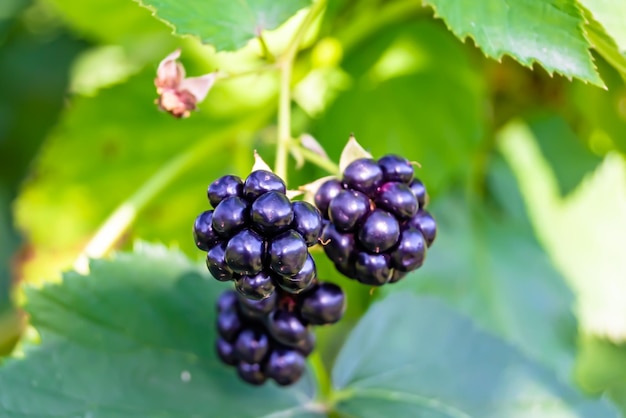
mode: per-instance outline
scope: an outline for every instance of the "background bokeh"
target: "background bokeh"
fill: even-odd
[[[400,284],[371,292],[340,277],[317,251],[320,276],[344,284],[351,303],[345,322],[319,332],[325,362],[332,363],[346,335],[374,299],[401,292],[431,295],[470,318],[482,329],[501,338],[590,395],[606,394],[626,412],[626,83],[626,69],[593,51],[593,59],[606,88],[546,72],[539,64],[524,67],[506,55],[500,62],[485,57],[470,38],[462,43],[430,9],[419,4],[380,18],[386,1],[353,2],[333,2],[306,41],[294,70],[293,134],[312,133],[336,162],[351,132],[374,157],[396,152],[422,164],[416,173],[428,187],[431,211],[439,223],[439,235],[424,267]],[[37,286],[57,279],[72,266],[92,236],[118,206],[142,200],[137,219],[115,247],[127,251],[137,239],[174,246],[200,264],[203,256],[192,243],[190,227],[196,215],[207,208],[205,189],[212,180],[228,172],[245,176],[252,166],[255,149],[270,163],[274,158],[278,77],[273,71],[218,82],[191,118],[178,120],[156,108],[153,79],[160,59],[179,47],[188,75],[201,75],[217,69],[238,74],[263,65],[258,43],[252,42],[237,52],[219,53],[191,37],[174,37],[171,28],[130,0],[3,0],[0,6],[0,352],[9,356],[22,333],[28,339],[28,319],[16,308],[24,299],[20,284]],[[177,171],[170,184],[152,198],[141,200],[147,184],[186,152],[194,162]],[[327,174],[309,163],[297,168],[294,158],[290,161],[289,185],[292,189]],[[280,52],[303,15],[299,15],[266,36],[270,50]]]

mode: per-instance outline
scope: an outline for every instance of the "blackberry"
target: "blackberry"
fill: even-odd
[[[233,196],[225,199],[218,204],[214,211],[212,222],[213,230],[220,236],[224,238],[228,238],[236,231],[244,227],[247,222],[248,208],[247,203],[241,198],[237,196]]]
[[[285,194],[273,191],[260,196],[255,200],[251,206],[251,220],[254,227],[258,229],[261,234],[273,235],[288,229],[294,218],[294,213],[291,203]]]
[[[340,320],[344,313],[345,309],[345,296],[340,287],[332,283],[321,283],[311,290],[307,294],[301,301],[300,314],[304,320],[313,325],[323,325],[335,323]]]
[[[213,229],[212,223],[213,215],[213,211],[205,211],[198,216],[194,222],[193,233],[195,243],[198,248],[204,251],[208,251],[219,241],[219,237]]]
[[[270,268],[275,272],[281,275],[288,276],[297,274],[302,268],[307,258],[308,252],[306,243],[300,234],[295,231],[291,230],[276,237],[269,245],[268,254],[270,262]]]
[[[215,343],[216,354],[224,364],[235,367],[242,380],[255,385],[263,384],[268,378],[280,385],[289,385],[295,383],[305,371],[305,358],[314,350],[315,338],[310,325],[321,325],[333,323],[339,320],[345,311],[345,296],[338,286],[328,283],[314,283],[311,289],[299,294],[291,294],[278,289],[265,299],[253,300],[229,290],[223,293],[217,300],[217,325],[218,337]]]
[[[220,202],[226,198],[231,197],[242,196],[243,188],[243,182],[241,178],[231,175],[226,175],[216,180],[208,187],[207,194],[209,201],[213,208],[216,208]]]
[[[293,347],[298,345],[298,343],[306,337],[307,329],[305,325],[293,312],[282,310],[274,310],[269,316],[267,320],[267,327],[269,332],[276,340],[282,344]]]
[[[255,275],[261,272],[263,265],[262,260],[265,246],[263,240],[254,232],[247,229],[244,229],[231,238],[225,248],[224,256],[226,264],[236,273],[246,275]]]
[[[208,269],[215,279],[222,281],[228,281],[233,279],[235,275],[233,271],[228,265],[225,258],[226,245],[222,243],[215,246],[208,251],[206,261]]]
[[[316,267],[313,259],[309,253],[303,265],[303,266],[299,272],[292,276],[287,276],[277,275],[275,281],[285,292],[296,294],[310,288],[316,278]]]
[[[261,385],[267,380],[267,376],[263,372],[261,364],[257,363],[249,363],[242,361],[237,365],[237,370],[240,377],[245,381],[253,385]]]
[[[322,221],[320,213],[314,206],[307,202],[297,201],[292,203],[292,206],[294,217],[292,228],[301,235],[309,247],[317,244],[322,228]]]
[[[274,191],[284,194],[286,193],[286,186],[282,179],[273,173],[263,170],[258,170],[253,172],[247,177],[243,186],[243,195],[250,203],[263,194]]]
[[[282,386],[290,385],[296,382],[302,375],[305,369],[305,358],[302,354],[295,350],[286,348],[278,348],[273,351],[268,360],[266,368],[266,375],[276,381],[276,383]]]
[[[341,182],[335,179],[331,179],[323,183],[320,187],[316,193],[314,197],[314,201],[316,206],[320,211],[323,218],[328,219],[328,210],[330,202],[335,197],[340,193],[343,189]]]
[[[242,330],[239,334],[234,345],[236,356],[242,361],[250,363],[258,363],[262,361],[270,349],[270,344],[268,336],[263,332],[254,328],[248,328]]]
[[[322,216],[314,206],[305,202],[291,202],[286,195],[286,184],[273,173],[263,170],[255,170],[244,180],[233,175],[224,176],[211,183],[207,192],[209,200],[214,209],[203,212],[195,220],[193,230],[194,241],[198,248],[207,252],[207,268],[218,281],[234,281],[239,293],[251,299],[257,300],[269,297],[279,287],[291,293],[299,293],[313,286],[316,278],[315,264],[307,248],[318,243],[322,228]]]
[[[353,231],[355,227],[361,223],[370,210],[370,199],[364,194],[358,191],[348,190],[344,190],[337,195],[329,204],[328,212],[330,220],[339,231]]]
[[[345,189],[357,190],[367,195],[373,194],[383,179],[383,171],[374,159],[361,158],[354,161],[345,168],[343,175],[343,184]]]
[[[399,281],[409,272],[422,266],[427,250],[436,237],[436,222],[425,209],[428,200],[425,185],[414,176],[413,166],[407,159],[394,155],[385,155],[377,161],[369,158],[356,159],[346,167],[341,179],[328,180],[320,186],[314,197],[315,203],[326,223],[319,238],[326,254],[333,262],[340,273],[365,284],[378,286]]]
[[[241,276],[235,280],[235,287],[239,293],[250,299],[259,300],[264,299],[271,295],[274,292],[275,288],[272,278],[272,276],[265,272],[261,272],[252,276]]]

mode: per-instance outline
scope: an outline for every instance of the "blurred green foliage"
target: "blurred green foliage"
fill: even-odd
[[[509,2],[490,0],[479,4],[432,0],[433,9],[413,0],[332,1],[305,37],[293,69],[292,134],[312,133],[335,162],[351,132],[376,157],[393,151],[421,164],[415,173],[426,183],[440,234],[423,267],[398,285],[368,290],[336,273],[321,251],[315,253],[321,278],[344,285],[350,304],[344,322],[318,331],[320,353],[333,377],[336,412],[366,417],[366,407],[385,415],[426,413],[410,402],[399,406],[392,385],[404,382],[412,396],[450,399],[471,416],[519,416],[507,409],[486,412],[471,402],[489,402],[494,393],[471,364],[482,365],[497,382],[502,371],[489,364],[491,349],[503,367],[523,367],[525,385],[508,389],[528,391],[531,402],[565,402],[572,416],[615,416],[607,402],[583,399],[570,385],[596,397],[607,396],[626,414],[626,281],[623,251],[626,246],[626,64],[624,27],[615,19],[625,7],[617,1],[525,0],[503,9]],[[103,416],[162,416],[185,416],[201,404],[203,393],[213,390],[226,416],[252,414],[229,405],[238,402],[231,392],[273,399],[261,407],[268,414],[308,403],[315,391],[304,382],[304,395],[272,390],[252,395],[215,364],[209,341],[194,334],[212,319],[198,307],[209,310],[217,287],[182,273],[192,267],[178,255],[163,252],[164,259],[184,268],[163,273],[150,251],[99,266],[87,280],[72,273],[63,285],[24,295],[18,281],[36,286],[57,279],[72,266],[104,222],[121,207],[133,213],[112,244],[128,251],[136,239],[165,243],[198,263],[202,261],[189,233],[194,217],[208,207],[204,194],[208,183],[227,172],[245,176],[252,164],[255,149],[270,163],[275,157],[279,76],[255,37],[256,30],[277,26],[308,2],[277,3],[249,0],[231,7],[226,0],[209,1],[233,20],[202,20],[209,7],[200,1],[145,1],[182,33],[197,33],[217,44],[205,45],[195,38],[174,36],[173,29],[132,0],[5,0],[0,7],[0,352],[9,353],[24,327],[14,302],[30,299],[29,311],[44,342],[34,349],[26,337],[13,354],[26,360],[8,360],[0,370],[0,405],[18,416],[40,417],[49,408],[64,417],[77,410],[86,415],[91,401]],[[135,393],[143,374],[106,398],[93,395],[80,378],[108,387],[124,379],[109,368],[140,362],[139,358],[116,355],[118,333],[152,337],[142,374],[163,366],[163,382],[188,364],[184,353],[208,362],[226,385],[220,388],[195,362],[189,410],[172,406],[157,385]],[[190,77],[217,70],[238,76],[220,79],[191,118],[179,120],[156,109],[154,79],[159,61],[176,48],[182,48],[182,61]],[[271,54],[279,58],[305,16],[300,11],[279,28],[262,33]],[[384,368],[415,364],[417,376],[430,373],[428,355],[444,370],[429,393],[415,376],[379,376]],[[59,398],[29,384],[73,363],[85,371],[78,380],[63,371]],[[300,168],[290,159],[289,186],[294,189],[328,173],[309,163]],[[385,348],[372,344],[362,357],[348,358],[367,341],[368,324],[377,324],[376,342],[388,341],[402,355],[386,365]],[[80,340],[98,325],[115,329],[103,352],[89,350],[101,342]],[[454,371],[475,382],[477,392],[467,396],[447,385]],[[132,301],[141,296],[163,307],[156,317]],[[162,360],[160,349],[182,348],[181,358]],[[206,294],[184,309],[178,305],[206,287]],[[41,409],[29,409],[32,396],[45,396]],[[451,343],[459,351],[458,357],[440,358]],[[402,319],[397,300],[408,305]],[[244,16],[238,6],[247,5],[252,13]],[[506,402],[525,402],[503,393]],[[126,313],[108,320],[107,311]],[[50,390],[58,384],[51,380],[43,385]],[[193,7],[205,8],[185,18]],[[134,323],[123,323],[140,311]],[[371,302],[383,300],[369,312]]]

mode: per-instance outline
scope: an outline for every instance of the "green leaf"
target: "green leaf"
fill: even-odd
[[[615,403],[621,410],[622,414],[626,414],[626,344],[618,345],[604,339],[591,336],[587,336],[581,340],[579,354],[576,367],[576,378],[577,382],[583,389],[593,393],[598,393],[605,392]]]
[[[612,417],[617,414],[607,403],[588,399],[562,383],[553,375],[508,345],[482,331],[471,322],[435,299],[404,294],[395,294],[374,305],[362,319],[341,351],[333,372],[333,384],[339,392],[335,394],[336,409],[339,413],[357,417],[418,417],[439,418],[498,417]]]
[[[89,277],[68,272],[62,284],[29,291],[27,308],[41,337],[41,345],[28,347],[24,358],[11,360],[0,368],[0,408],[6,418],[54,416],[141,417],[191,417],[215,416],[224,417],[315,416],[305,410],[314,393],[309,374],[295,387],[287,389],[268,384],[261,388],[252,387],[240,381],[234,369],[222,365],[214,352],[215,300],[224,287],[204,274],[179,254],[170,252],[161,247],[143,247],[133,254],[121,254],[110,261],[93,261]]]
[[[577,189],[565,198],[560,196],[553,170],[543,156],[531,129],[523,123],[512,122],[500,132],[501,151],[515,174],[536,233],[554,262],[577,295],[577,310],[582,329],[590,334],[606,337],[614,341],[626,341],[626,283],[624,279],[626,260],[622,255],[622,249],[626,247],[626,164],[622,156],[615,153],[608,154],[602,163],[591,175],[587,176]]]
[[[573,191],[587,174],[591,172],[598,166],[602,159],[591,152],[567,123],[560,117],[553,114],[547,113],[528,118],[529,126],[536,138],[541,151],[552,167],[558,183],[560,194],[566,195]]]
[[[614,40],[594,17],[589,10],[583,8],[583,12],[586,20],[587,20],[586,28],[587,36],[593,46],[621,75],[624,80],[626,80],[626,52],[622,52]]]
[[[571,309],[573,302],[572,294],[533,236],[528,223],[521,222],[485,208],[469,205],[461,199],[453,197],[439,198],[430,209],[438,221],[438,234],[436,242],[429,251],[423,267],[400,282],[384,290],[390,294],[407,291],[440,296],[457,309],[474,319],[482,327],[518,348],[525,355],[566,378],[571,374],[574,357],[576,323]],[[501,167],[493,176],[502,177],[507,175],[507,167]],[[507,201],[515,199],[514,192],[507,188]]]
[[[247,173],[252,165],[252,147],[249,143],[252,132],[268,118],[273,108],[265,102],[265,97],[256,96],[257,102],[250,101],[243,90],[249,87],[243,79],[243,87],[230,84],[225,91],[223,86],[216,86],[198,112],[183,121],[157,110],[155,105],[154,72],[150,70],[141,73],[124,84],[102,91],[95,97],[76,97],[62,116],[57,127],[47,139],[47,143],[34,168],[45,175],[32,177],[18,198],[16,214],[19,225],[26,231],[37,250],[26,271],[27,278],[50,277],[70,265],[97,229],[117,207],[133,195],[175,157],[198,144],[214,144],[213,154],[197,155],[197,164],[184,168],[169,188],[158,193],[158,198],[148,202],[129,233],[131,237],[175,243],[183,250],[200,257],[191,237],[191,226],[196,216],[208,207],[206,188],[211,181],[226,172]],[[240,170],[234,166],[236,158],[214,158],[215,149],[240,154],[245,163]],[[221,105],[226,100],[231,108]]]
[[[523,65],[530,66],[536,62],[542,65],[549,73],[556,72],[564,75],[569,78],[574,77],[602,87],[605,85],[595,69],[589,50],[590,46],[583,31],[584,20],[575,0],[518,0],[513,2],[505,0],[486,0],[478,2],[447,0],[426,0],[435,10],[437,15],[443,18],[450,29],[461,39],[472,38],[487,56],[499,60],[506,54],[511,56]]]
[[[172,26],[178,35],[193,35],[198,37],[205,43],[212,44],[217,50],[235,50],[241,48],[251,39],[255,37],[264,30],[276,28],[299,10],[310,4],[310,0],[291,0],[278,2],[271,0],[245,0],[241,1],[215,0],[206,1],[196,0],[137,0],[142,5],[154,11],[155,15]]]
[[[626,53],[626,26],[623,21],[626,15],[626,2],[610,0],[577,0],[592,13],[594,19],[600,23],[616,44],[619,52]]]

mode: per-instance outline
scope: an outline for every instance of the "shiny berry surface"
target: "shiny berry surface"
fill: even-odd
[[[375,200],[377,207],[381,208],[394,215],[401,220],[409,219],[416,214],[419,206],[418,201],[410,187],[403,183],[393,182],[389,182],[382,185],[379,189]]]
[[[335,263],[343,264],[348,263],[351,255],[356,245],[354,235],[350,233],[343,233],[337,230],[333,224],[329,223],[324,227],[321,238],[326,255]]]
[[[391,265],[396,269],[403,272],[408,272],[417,269],[423,264],[426,253],[426,242],[422,234],[418,229],[410,228],[403,231],[400,238],[398,246],[391,254]]]
[[[330,203],[332,199],[338,195],[343,189],[342,185],[340,181],[335,179],[331,179],[323,183],[315,194],[314,199],[315,205],[319,210],[323,218],[328,219],[328,208]]]
[[[253,363],[260,363],[269,351],[269,339],[265,333],[255,329],[243,329],[237,338],[234,346],[237,357],[244,362]]]
[[[307,254],[307,257],[303,266],[299,272],[292,276],[286,276],[278,275],[275,277],[275,281],[282,290],[292,294],[297,294],[310,288],[314,282],[317,274],[316,270],[316,266],[314,261],[310,254]]]
[[[345,295],[341,288],[335,284],[331,283],[321,283],[305,295],[301,303],[301,307],[300,311],[302,318],[312,325],[323,325],[335,323],[341,319],[346,309],[346,302]]]
[[[358,242],[366,249],[374,253],[380,253],[385,251],[396,245],[400,234],[400,227],[396,218],[387,212],[376,208],[368,217],[363,224],[358,233]]]
[[[225,249],[225,260],[230,269],[236,273],[246,275],[255,275],[262,271],[263,265],[263,257],[265,250],[265,245],[261,237],[252,230],[244,229],[233,236],[228,242]]]
[[[217,179],[208,187],[207,194],[210,204],[215,208],[223,200],[229,197],[233,197],[235,196],[242,197],[243,185],[242,179],[233,175],[227,175]]]
[[[216,280],[221,281],[228,281],[234,279],[234,273],[226,262],[225,257],[226,244],[222,243],[210,249],[207,254],[206,263],[209,271]]]
[[[392,273],[386,255],[382,254],[372,254],[365,252],[361,252],[356,255],[355,262],[356,277],[358,281],[364,284],[375,286],[383,285],[391,279]]]
[[[228,197],[221,202],[214,210],[212,222],[213,230],[222,237],[227,238],[231,236],[239,230],[243,228],[247,222],[248,218],[248,205],[241,197]]]
[[[251,202],[263,194],[271,191],[275,191],[283,194],[286,192],[286,188],[285,184],[281,178],[275,174],[265,170],[258,170],[251,173],[245,180],[243,188],[243,194],[246,199]]]
[[[271,269],[275,272],[282,275],[289,276],[297,274],[302,268],[307,258],[308,252],[306,243],[300,234],[292,230],[290,230],[278,236],[270,242],[268,252]]]
[[[420,210],[425,206],[427,199],[427,194],[426,189],[423,183],[419,179],[415,179],[409,186],[412,191],[418,200]]]
[[[419,230],[423,235],[426,241],[428,248],[433,243],[436,237],[437,230],[436,223],[434,219],[430,214],[430,213],[424,210],[419,210],[415,216],[409,220],[408,225],[413,227]]]
[[[279,342],[285,345],[291,346],[295,346],[302,340],[306,338],[307,328],[297,316],[292,312],[281,310],[274,310],[269,316],[267,322],[267,328],[272,337]]]
[[[312,246],[318,243],[318,241],[322,227],[322,219],[319,211],[314,206],[307,202],[297,201],[292,204],[294,216],[292,227],[294,229],[302,236],[308,246]]]
[[[257,320],[261,320],[275,308],[277,303],[277,298],[276,293],[272,293],[269,297],[259,300],[250,299],[242,295],[237,295],[239,303],[239,307],[243,315],[244,315],[250,319]]]
[[[370,199],[364,194],[360,192],[351,190],[344,190],[335,197],[330,203],[328,212],[330,220],[339,231],[351,231],[361,224],[370,210]]]
[[[304,372],[306,365],[304,356],[296,350],[285,348],[277,348],[270,354],[265,371],[268,377],[272,378],[278,385],[285,386],[293,384],[300,379]]]
[[[214,230],[212,225],[213,211],[205,211],[196,218],[193,228],[193,236],[195,244],[200,250],[207,251],[217,243],[219,242],[220,238]]]
[[[363,158],[354,161],[345,168],[343,175],[343,185],[347,188],[359,191],[367,195],[369,195],[375,191],[382,181],[383,177],[383,172],[375,160]]]
[[[267,298],[274,292],[275,288],[271,275],[270,275],[265,272],[261,272],[251,276],[245,275],[240,277],[235,280],[235,287],[240,294],[250,299],[259,300]]]
[[[405,158],[395,155],[387,155],[382,157],[378,160],[378,164],[382,170],[384,181],[390,181],[406,183],[406,184],[410,183],[414,175],[414,170],[412,164]]]
[[[262,195],[255,200],[251,206],[250,213],[250,217],[253,227],[266,236],[272,236],[287,229],[294,219],[294,212],[292,209],[292,205],[286,195],[275,191],[271,191]]]

